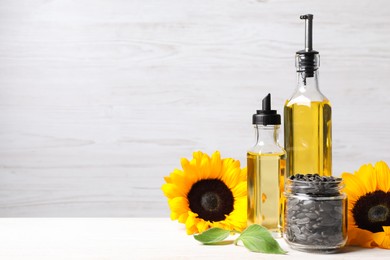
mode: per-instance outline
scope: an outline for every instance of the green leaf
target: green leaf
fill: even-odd
[[[229,230],[226,230],[219,228],[214,227],[203,232],[201,234],[195,235],[194,236],[195,239],[203,243],[204,244],[221,244],[220,242],[222,241],[229,236],[230,232]]]
[[[268,253],[277,254],[286,254],[287,252],[282,249],[266,228],[256,224],[253,224],[243,231],[239,237],[234,241],[237,246],[238,241],[242,241],[245,247],[254,252]]]

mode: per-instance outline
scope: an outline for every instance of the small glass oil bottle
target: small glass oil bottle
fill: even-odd
[[[332,135],[331,106],[329,101],[320,91],[318,85],[319,52],[312,49],[312,25],[313,15],[307,14],[300,17],[305,20],[305,49],[297,52],[296,53],[297,85],[295,92],[290,99],[286,101],[284,109],[284,132],[285,148],[287,152],[287,177],[297,174],[313,174],[317,173],[321,176],[332,176]]]
[[[283,190],[283,183],[285,172],[285,152],[278,142],[279,129],[281,122],[281,118],[276,110],[271,110],[271,96],[269,93],[262,101],[262,110],[257,110],[257,113],[253,115],[253,124],[255,128],[256,136],[256,141],[253,147],[248,150],[247,157],[247,198],[248,202],[247,207],[248,221],[248,225],[254,224],[260,224],[269,230],[276,237],[281,237],[282,225],[283,218],[282,213],[283,202],[281,201],[281,197]]]

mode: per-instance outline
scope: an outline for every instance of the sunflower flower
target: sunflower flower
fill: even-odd
[[[385,162],[381,161],[373,165],[369,164],[361,166],[359,170],[353,174],[343,172],[342,176],[346,185],[345,191],[348,196],[348,244],[352,245],[356,245],[364,247],[378,247],[390,249],[390,171],[388,166]]]
[[[200,233],[212,227],[217,227],[229,230],[241,231],[245,229],[247,217],[246,214],[246,192],[247,187],[246,176],[246,169],[241,169],[239,161],[231,158],[221,159],[220,153],[217,150],[211,157],[206,154],[199,151],[193,153],[193,159],[190,161],[185,158],[181,159],[182,170],[176,169],[168,176],[164,178],[166,182],[162,187],[163,192],[168,199],[168,203],[171,211],[171,219],[185,224],[187,233],[188,234]]]

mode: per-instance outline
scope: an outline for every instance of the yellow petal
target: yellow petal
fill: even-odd
[[[375,243],[373,239],[373,233],[369,231],[357,228],[350,228],[348,231],[348,244],[350,245],[354,245],[368,248],[375,247]]]
[[[172,211],[176,212],[180,214],[185,212],[189,210],[188,206],[189,207],[187,198],[183,197],[176,197],[172,199],[167,200],[171,210]]]
[[[170,177],[172,182],[171,183],[175,184],[178,190],[180,190],[181,194],[184,196],[188,193],[193,183],[190,179],[186,177],[182,171],[175,169],[174,172],[171,173]]]
[[[353,211],[355,204],[350,205],[348,201],[347,211],[348,213],[348,224],[353,226],[354,225],[356,226],[355,220],[353,215]]]
[[[240,168],[240,161],[232,159],[233,158],[226,158],[228,159],[223,159],[223,167],[225,167],[225,170],[231,168]]]
[[[172,211],[170,215],[171,220],[175,220],[179,218],[179,214],[176,212]]]
[[[198,162],[198,165],[196,166],[199,166],[204,154],[200,151],[196,151],[198,152],[194,152],[193,155],[193,159]]]
[[[187,183],[187,186],[192,186],[197,180],[197,174],[195,168],[194,170],[194,165],[189,162],[186,158],[182,158],[181,161],[181,165],[183,169],[183,176],[184,176]]]
[[[171,183],[171,178],[169,176],[165,176],[164,179],[167,183]]]
[[[385,192],[389,192],[390,190],[390,172],[389,167],[384,161],[380,161],[375,164],[375,169],[377,181],[377,189],[383,190]]]
[[[235,167],[234,166],[234,162],[235,160],[231,158],[224,158],[226,159],[222,159],[222,165],[221,174],[225,174],[228,170],[232,168],[237,168]]]
[[[161,188],[167,198],[171,199],[175,197],[181,196],[185,196],[185,194],[180,188],[179,190],[175,184],[167,183],[161,186],[163,187]]]
[[[196,225],[199,232],[200,233],[201,233],[209,229],[210,227],[210,223],[207,221],[201,221],[196,224]]]
[[[193,226],[189,228],[186,228],[187,235],[191,235],[197,233],[199,233],[196,227],[196,225]]]
[[[245,210],[245,214],[240,214],[240,212],[235,213],[237,214],[233,214],[231,213],[225,220],[225,225],[228,225],[230,230],[242,231],[246,227],[247,223],[246,211]]]
[[[186,221],[188,217],[188,212],[186,212],[182,213],[178,218],[178,221],[181,223],[186,223]]]
[[[243,168],[240,173],[239,181],[247,181],[247,168]]]
[[[230,168],[223,174],[222,179],[226,185],[227,187],[228,185],[229,189],[233,189],[234,187],[238,185],[240,177],[240,168]]]
[[[247,205],[246,198],[245,198],[235,201],[234,210],[227,216],[226,220],[229,220],[233,225],[233,229],[238,230],[237,227],[237,226],[241,227],[245,227],[247,222]]]
[[[236,197],[236,199],[240,197],[246,196],[247,194],[247,182],[245,181],[243,181],[241,182],[232,189],[233,195],[235,199]]]
[[[354,205],[355,205],[357,201],[360,197],[361,195],[356,193],[353,189],[352,191],[350,190],[344,189],[344,191],[348,196],[348,202],[349,208],[351,208],[352,209]]]
[[[210,170],[209,167],[209,161],[210,159],[208,155],[198,151],[199,152],[194,152],[193,155],[194,158],[190,161],[190,165],[192,170],[192,179],[193,183],[203,179],[207,179],[209,175]]]
[[[390,249],[390,226],[383,226],[384,232],[380,232],[374,233],[373,238],[377,245],[382,248],[389,249]]]
[[[196,219],[197,218],[192,215],[189,215],[186,220],[186,223],[185,221],[186,228],[190,228],[197,223],[195,221]]]
[[[186,171],[188,166],[190,163],[187,158],[181,158],[181,164],[182,168]]]
[[[367,165],[362,165],[359,170],[355,173],[355,176],[360,179],[362,184],[364,185],[366,189],[366,193],[372,192],[376,190],[377,184],[376,176],[374,167],[370,164],[365,164]]]
[[[348,211],[348,229],[356,228],[357,226],[355,222],[355,220],[353,216],[352,209],[353,208],[349,208]]]
[[[349,173],[343,173],[342,176],[345,182],[345,191],[348,195],[349,196],[353,196],[355,200],[356,199],[361,196],[367,193],[366,187],[365,186],[361,181],[360,179],[353,175]]]
[[[198,231],[196,225],[198,221],[198,220],[195,215],[191,212],[190,211],[187,219],[185,223],[187,234],[192,235],[190,234],[198,233]]]
[[[210,158],[207,156],[203,156],[202,161],[201,159],[200,169],[200,173],[199,178],[202,179],[212,179],[217,177],[214,177],[212,171],[211,172],[210,162]]]
[[[382,245],[382,244],[384,241],[386,236],[385,232],[378,232],[373,234],[373,238],[375,242],[378,246]]]
[[[213,153],[210,164],[211,170],[213,174],[214,178],[218,178],[220,176],[222,165],[222,163],[219,151],[217,151]]]

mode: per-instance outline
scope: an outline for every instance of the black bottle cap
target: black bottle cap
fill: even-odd
[[[262,101],[262,110],[257,110],[257,114],[253,114],[253,121],[252,119],[253,124],[260,125],[280,125],[281,123],[281,117],[277,112],[276,110],[271,110],[271,94],[268,94]]]
[[[299,18],[305,20],[305,49],[296,52],[296,66],[298,72],[306,72],[306,77],[313,77],[313,72],[317,70],[319,66],[319,52],[314,50],[313,49],[313,20],[314,16],[311,14],[307,14],[305,15],[301,15]]]

